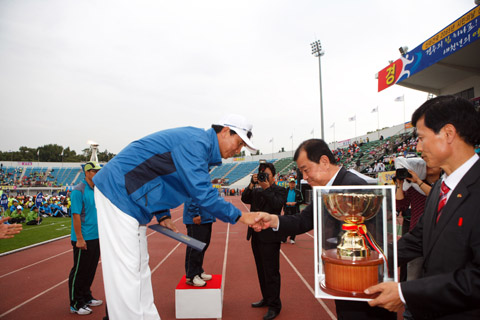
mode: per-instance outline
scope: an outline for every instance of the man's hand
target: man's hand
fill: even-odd
[[[268,180],[264,181],[258,181],[259,186],[264,190],[268,189],[271,186]]]
[[[392,312],[396,312],[400,310],[404,305],[401,300],[399,294],[398,282],[384,282],[368,288],[365,291],[366,294],[370,294],[381,293],[378,297],[368,302],[370,306],[374,307],[377,306],[384,308]]]
[[[250,190],[254,190],[253,189],[256,183],[258,183],[258,173],[257,175],[256,173],[252,175],[251,182],[248,187]]]
[[[405,178],[410,182],[415,183],[419,185],[420,183],[421,185],[422,181],[418,176],[416,172],[412,170],[408,170],[408,172],[413,176],[410,178]]]
[[[159,223],[160,225],[165,227],[177,233],[179,232],[175,225],[171,219],[172,218],[166,218]]]
[[[194,224],[199,225],[201,224],[201,216],[197,216],[193,218],[193,220]]]
[[[256,221],[255,220],[259,213],[260,212],[242,212],[242,215],[238,221],[250,226],[256,223]]]
[[[269,228],[277,228],[279,219],[277,215],[266,213],[268,212],[258,212],[258,214],[256,218],[255,219],[255,224],[252,225],[252,228],[257,232]]]
[[[76,245],[76,247],[82,250],[87,250],[87,245],[84,239],[79,239],[81,240],[77,240]]]
[[[3,223],[10,219],[10,217],[5,217],[0,219],[0,239],[4,239],[13,238],[15,234],[18,234],[22,229],[23,228],[21,224],[5,224]]]

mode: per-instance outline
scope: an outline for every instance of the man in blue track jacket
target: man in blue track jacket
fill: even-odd
[[[243,146],[256,150],[250,139],[252,126],[243,116],[229,115],[207,130],[190,127],[176,128],[157,132],[131,143],[108,163],[102,169],[95,177],[95,198],[97,207],[105,291],[110,319],[160,319],[159,315],[154,303],[146,240],[146,224],[150,222],[155,215],[160,224],[176,231],[176,227],[171,221],[168,210],[181,204],[190,197],[199,207],[222,221],[234,224],[238,221],[248,224],[253,224],[256,213],[242,212],[238,209],[218,196],[218,191],[212,186],[208,166],[221,165],[221,158],[229,158],[240,152]]]

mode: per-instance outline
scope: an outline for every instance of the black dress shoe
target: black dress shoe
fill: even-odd
[[[281,311],[274,310],[276,309],[269,308],[267,313],[264,315],[263,319],[266,320],[271,320],[277,317],[280,312]]]
[[[251,306],[254,308],[258,308],[266,306],[266,305],[263,299],[257,302],[252,303]]]

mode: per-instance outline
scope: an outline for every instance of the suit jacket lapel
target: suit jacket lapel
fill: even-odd
[[[460,205],[468,198],[469,194],[468,190],[465,185],[459,184],[453,191],[448,200],[442,211],[442,214],[437,224],[436,221],[436,214],[434,215],[435,219],[431,225],[432,229],[430,234],[431,236],[428,247],[428,254],[431,250],[440,237],[441,237],[444,230],[449,224],[453,223],[457,223],[456,219],[458,215],[457,210]],[[438,200],[437,205],[438,207]]]
[[[457,223],[455,219],[458,215],[457,210],[462,203],[468,199],[469,195],[468,187],[479,179],[480,173],[480,159],[474,165],[463,177],[453,191],[443,209],[442,216],[436,224],[437,211],[439,199],[441,182],[439,180],[435,185],[431,192],[430,196],[434,198],[430,201],[433,205],[429,205],[424,214],[429,214],[423,218],[428,219],[424,223],[425,232],[424,235],[427,238],[424,238],[425,246],[424,257],[427,257],[430,253],[437,240],[441,237],[443,230],[451,223]]]
[[[332,184],[334,186],[342,185],[343,180],[347,171],[346,170],[344,167],[340,167],[340,169]]]
[[[425,210],[423,216],[424,240],[423,238],[424,244],[424,256],[425,258],[433,245],[433,236],[435,229],[435,222],[437,214],[437,209],[439,200],[440,188],[441,184],[439,180],[432,188],[426,203]]]

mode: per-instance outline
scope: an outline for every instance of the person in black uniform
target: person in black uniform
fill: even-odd
[[[262,299],[258,302],[252,303],[252,307],[268,307],[268,312],[264,315],[263,319],[268,320],[274,319],[280,312],[282,306],[280,298],[280,288],[281,284],[279,266],[280,240],[272,230],[264,230],[260,232],[253,232],[252,228],[248,228],[247,240],[251,240],[252,249],[254,256],[262,295]],[[287,196],[287,191],[286,189],[276,185],[274,179],[276,172],[274,165],[265,161],[261,160],[258,174],[254,174],[249,185],[243,193],[241,198],[242,202],[251,205],[250,211],[264,211],[276,215],[280,215]]]
[[[337,165],[333,154],[326,143],[320,139],[311,139],[303,142],[297,149],[294,156],[297,166],[303,175],[303,179],[308,181],[309,185],[314,186],[362,185],[367,185],[366,181],[353,173],[348,171],[344,168]],[[264,229],[273,228],[280,239],[282,239],[289,235],[301,234],[312,230],[314,226],[313,209],[313,203],[311,203],[299,214],[295,215],[281,216],[281,217],[265,213],[261,213],[256,219],[259,223],[253,226],[255,231]],[[367,320],[386,319],[397,320],[397,314],[378,307],[371,308],[367,302],[357,301],[335,300],[338,320]]]

